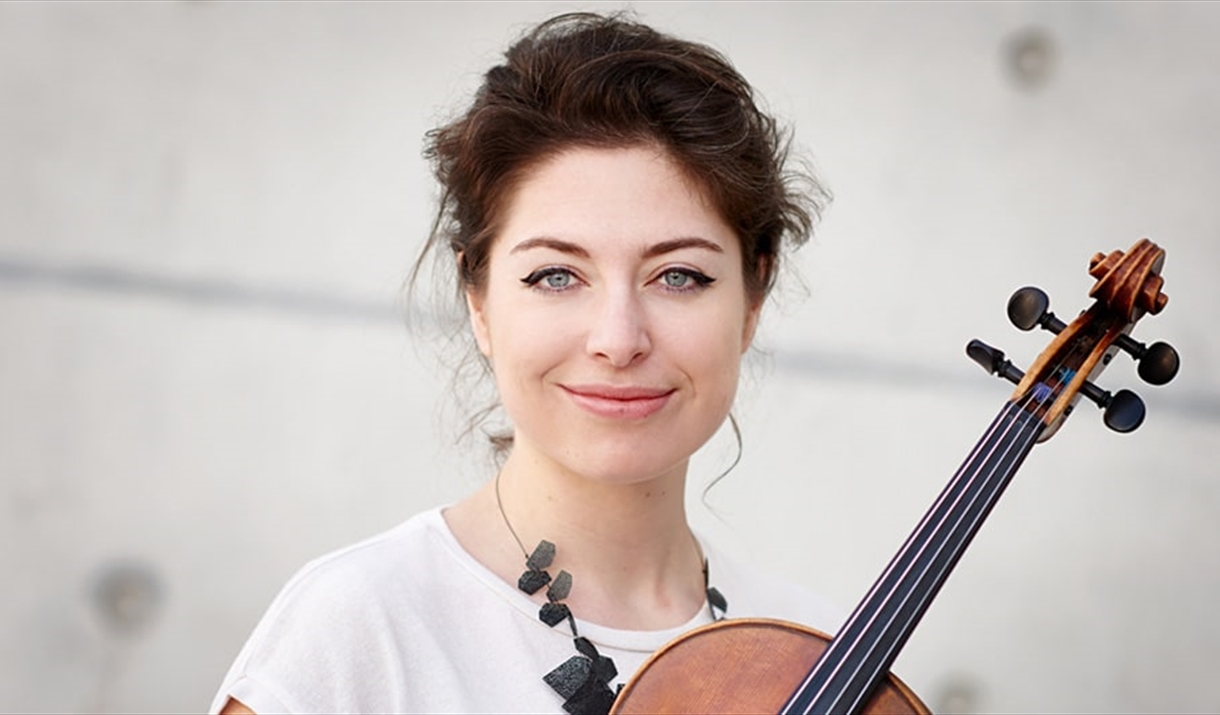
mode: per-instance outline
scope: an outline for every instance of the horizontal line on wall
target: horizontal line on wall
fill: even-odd
[[[93,264],[55,264],[0,256],[0,284],[54,287],[98,293],[141,296],[160,300],[198,305],[234,308],[258,308],[295,314],[353,320],[389,321],[402,324],[404,313],[389,301],[383,303],[350,298],[319,291],[258,287],[226,280],[199,278],[174,277],[126,268]]]
[[[46,287],[98,293],[143,296],[151,299],[222,308],[253,308],[314,317],[404,324],[405,310],[389,301],[383,303],[310,290],[263,288],[226,280],[176,277],[119,267],[94,264],[54,264],[26,259],[0,256],[0,287]],[[786,349],[773,351],[770,356],[777,371],[820,379],[847,380],[898,387],[961,391],[983,389],[992,385],[985,377],[969,374],[975,367],[965,364],[961,370],[941,369],[922,364],[871,358],[861,353]],[[1189,419],[1220,422],[1220,396],[1179,391],[1156,396],[1156,407]]]

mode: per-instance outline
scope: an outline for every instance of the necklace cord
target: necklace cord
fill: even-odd
[[[497,472],[494,482],[494,487],[498,510],[506,526],[521,550],[524,557],[528,560],[529,554],[520,538],[516,532],[508,518],[502,502],[500,486],[500,482],[501,472]]]

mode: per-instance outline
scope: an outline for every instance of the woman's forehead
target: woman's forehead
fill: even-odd
[[[557,247],[558,242],[576,244],[593,243],[634,244],[641,250],[654,250],[656,244],[686,241],[680,248],[703,248],[732,250],[737,242],[734,232],[709,203],[704,193],[664,151],[649,145],[614,149],[582,148],[567,150],[539,164],[521,179],[507,200],[500,233],[505,251],[514,253],[533,248]]]

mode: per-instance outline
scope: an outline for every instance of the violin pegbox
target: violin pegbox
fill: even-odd
[[[1090,262],[1089,274],[1097,280],[1088,295],[1096,302],[1070,323],[1065,323],[1049,311],[1049,298],[1037,287],[1025,287],[1016,291],[1008,302],[1008,316],[1014,325],[1025,332],[1038,326],[1057,335],[1024,374],[997,350],[974,339],[967,347],[967,353],[989,372],[1018,384],[1012,400],[1040,418],[1045,425],[1040,439],[1050,438],[1070,412],[1082,394],[1104,410],[1104,423],[1114,431],[1129,432],[1141,425],[1145,414],[1144,402],[1133,392],[1123,389],[1113,394],[1096,386],[1093,381],[1120,349],[1138,361],[1138,375],[1151,385],[1164,385],[1176,376],[1180,363],[1178,352],[1164,341],[1149,346],[1132,339],[1128,333],[1145,314],[1158,314],[1168,303],[1160,273],[1164,260],[1165,251],[1147,239],[1142,239],[1126,252],[1097,253]]]

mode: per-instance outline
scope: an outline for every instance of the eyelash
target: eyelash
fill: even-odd
[[[576,280],[575,274],[571,269],[560,266],[550,266],[536,270],[520,280],[529,287],[548,293],[561,293],[575,286],[570,284],[561,288],[548,288],[544,286],[539,286],[540,283],[551,276],[568,275],[573,281]]]
[[[680,267],[671,267],[662,271],[654,280],[660,282],[662,289],[668,292],[682,294],[701,290],[711,285],[716,279],[692,268]],[[568,275],[573,280],[578,280],[575,274],[571,269],[560,266],[549,266],[537,270],[520,279],[522,283],[529,287],[548,293],[562,293],[576,286],[569,284],[559,288],[549,288],[539,285],[548,277],[560,275]],[[676,274],[687,277],[693,282],[689,285],[684,287],[672,287],[664,284],[664,277],[671,274]]]
[[[681,267],[671,267],[661,272],[657,278],[660,282],[664,290],[676,293],[684,293],[698,291],[710,286],[716,279],[694,269]],[[677,274],[690,279],[692,283],[685,287],[671,287],[664,283],[664,278],[671,274]]]

